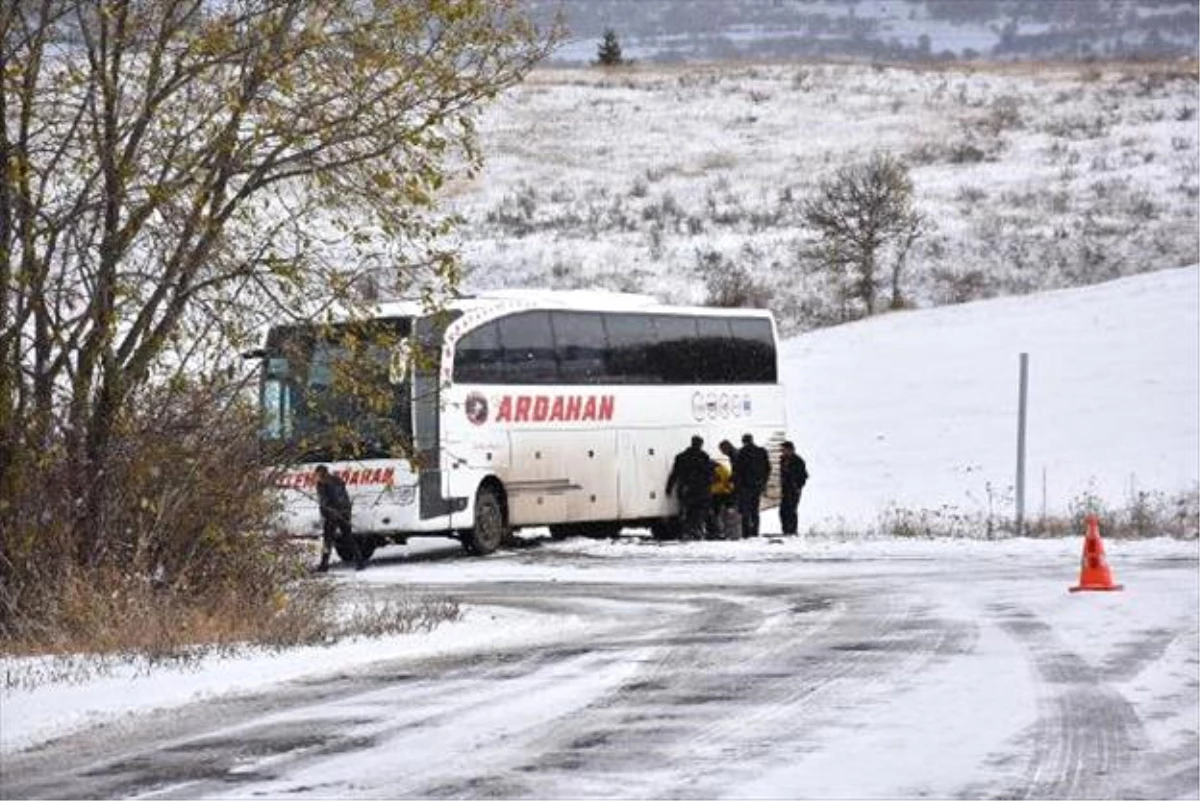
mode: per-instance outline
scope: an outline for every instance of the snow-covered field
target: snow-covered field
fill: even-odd
[[[701,264],[737,264],[768,290],[771,305],[789,331],[823,324],[841,313],[830,287],[806,250],[814,241],[800,214],[801,205],[833,171],[881,149],[901,158],[911,169],[917,208],[933,226],[909,256],[905,298],[921,306],[1090,283],[1200,261],[1196,230],[1200,178],[1195,64],[1097,64],[1085,65],[912,68],[817,64],[649,66],[609,71],[594,68],[539,70],[489,108],[479,127],[488,162],[476,181],[452,187],[451,205],[465,218],[461,233],[467,288],[604,286],[699,302],[706,298]]]
[[[1029,353],[1026,446],[1026,518],[1066,514],[1088,494],[1110,507],[1125,507],[1138,492],[1175,493],[1195,488],[1200,476],[1200,270],[1192,267],[1150,273],[1091,287],[914,312],[810,332],[784,343],[781,372],[787,384],[790,428],[812,476],[802,504],[802,524],[837,531],[843,519],[853,531],[870,525],[891,507],[980,517],[1013,518],[1016,471],[1020,352]]]
[[[775,754],[753,751],[753,777],[707,768],[705,785],[680,761],[639,785],[589,774],[596,785],[564,785],[554,772],[509,795],[557,794],[657,796],[688,785],[735,797],[907,797],[915,793],[993,795],[1039,788],[1049,797],[1100,787],[1118,795],[1200,797],[1195,761],[1200,675],[1200,578],[1195,540],[1106,541],[1110,563],[1125,592],[1070,595],[1065,590],[1078,579],[1080,539],[927,540],[832,536],[830,520],[870,520],[892,501],[916,507],[984,502],[985,485],[1011,482],[1015,452],[1017,353],[1031,355],[1029,445],[1032,507],[1039,507],[1042,468],[1052,510],[1087,488],[1117,504],[1135,486],[1172,492],[1194,486],[1200,472],[1199,272],[1191,267],[1148,274],[1088,288],[901,314],[795,337],[786,343],[782,360],[793,430],[814,474],[800,511],[803,523],[826,531],[791,540],[674,544],[658,548],[638,534],[613,542],[543,540],[538,532],[525,532],[539,547],[476,559],[460,558],[453,543],[434,541],[380,551],[369,571],[336,575],[359,599],[418,584],[426,591],[494,588],[519,600],[524,586],[640,586],[678,593],[681,614],[697,598],[775,587],[792,592],[847,593],[838,604],[879,603],[916,625],[932,612],[941,626],[974,630],[961,651],[927,653],[923,669],[877,677],[865,688],[829,673],[815,697],[787,696],[805,718]],[[6,686],[0,693],[0,753],[10,754],[57,736],[101,724],[118,734],[149,710],[276,689],[301,678],[314,687],[367,671],[503,651],[530,654],[563,642],[586,643],[639,618],[638,601],[583,596],[562,607],[466,601],[464,619],[429,632],[292,651],[206,658],[184,669],[119,666],[105,674],[31,687],[25,679],[52,665],[4,659]],[[471,733],[454,726],[418,729],[421,751],[380,761],[372,752],[305,762],[325,783],[295,792],[344,795],[409,794],[434,786],[412,780],[420,753],[433,782],[457,751],[507,742],[483,764],[540,758],[537,750],[521,753],[525,728],[598,709],[588,695],[631,680],[628,666],[557,687],[544,676],[529,695],[502,692],[486,706],[448,706],[444,714],[482,716],[487,729]],[[1099,722],[1057,694],[1064,668],[1084,696],[1137,722]],[[778,737],[782,709],[739,713],[739,738]],[[1064,771],[1105,764],[1114,776],[1022,777],[1011,755],[1041,769],[1058,759]],[[225,794],[280,793],[292,784],[228,785]],[[768,605],[757,610],[768,628],[796,612]],[[334,710],[332,697],[305,713],[331,717],[362,714]],[[1104,742],[1087,739],[1091,723],[1101,725]],[[468,702],[474,684],[444,703]],[[427,699],[410,714],[434,715]],[[778,519],[768,514],[763,529],[778,532]]]

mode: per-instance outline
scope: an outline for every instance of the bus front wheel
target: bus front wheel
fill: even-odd
[[[376,547],[376,543],[374,539],[365,537],[359,537],[357,542],[363,562],[369,560],[373,554]],[[335,543],[334,548],[340,559],[344,562],[349,563],[353,563],[355,559],[354,551],[348,543],[339,541]]]
[[[484,487],[479,490],[475,502],[474,527],[466,533],[463,543],[467,550],[474,555],[487,555],[498,549],[508,535],[503,504],[495,489],[488,487]]]

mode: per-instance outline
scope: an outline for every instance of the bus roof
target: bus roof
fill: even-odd
[[[586,311],[623,311],[644,310],[670,312],[686,312],[716,316],[733,315],[770,316],[770,311],[761,309],[666,305],[653,295],[600,290],[501,289],[478,293],[453,299],[447,303],[447,308],[464,312],[486,309],[564,309]],[[427,310],[417,301],[390,301],[380,303],[373,316],[384,317],[410,317],[424,315]]]

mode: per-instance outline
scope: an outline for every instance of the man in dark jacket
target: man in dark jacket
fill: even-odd
[[[668,496],[677,488],[682,515],[681,539],[703,539],[711,503],[712,461],[703,448],[703,438],[693,435],[690,447],[676,455],[666,486]]]
[[[781,445],[780,466],[781,503],[779,512],[783,535],[796,534],[798,530],[798,516],[797,511],[803,487],[806,483],[808,476],[805,462],[795,451],[794,443],[785,440]]]
[[[744,537],[757,537],[759,533],[759,515],[760,499],[765,489],[770,472],[770,463],[766,450],[755,444],[752,435],[748,433],[742,437],[743,447],[737,451],[734,461],[733,477],[739,513],[742,519],[742,532]]]
[[[323,539],[321,560],[317,571],[324,572],[329,569],[330,553],[339,537],[350,549],[353,554],[357,571],[366,567],[357,539],[353,534],[351,526],[351,517],[352,505],[343,480],[336,475],[331,473],[325,465],[319,465],[316,470],[318,500],[323,524]]]

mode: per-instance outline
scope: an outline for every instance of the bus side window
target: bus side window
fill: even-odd
[[[453,378],[456,382],[492,384],[503,383],[503,354],[499,345],[498,327],[495,322],[489,322],[471,331],[460,339],[456,347]]]
[[[560,379],[564,384],[596,384],[606,382],[604,356],[605,332],[600,314],[591,312],[553,311],[551,315]]]
[[[696,380],[700,383],[719,384],[736,382],[740,370],[728,319],[721,317],[699,317],[697,321],[699,339],[697,343],[701,353]]]
[[[732,332],[735,340],[736,362],[739,366],[738,381],[750,383],[772,383],[777,380],[776,367],[776,351],[769,320],[758,318],[735,318],[730,321]]]
[[[656,315],[654,320],[657,331],[658,342],[653,351],[652,369],[658,373],[663,383],[674,384],[698,383],[703,372],[704,353],[697,338],[697,319],[689,316]]]
[[[662,383],[661,377],[651,365],[651,351],[656,342],[654,330],[649,315],[633,313],[605,314],[603,320],[606,334],[605,367],[605,380],[617,384],[655,384]]]
[[[500,339],[504,355],[504,382],[508,384],[550,384],[559,382],[558,366],[553,345],[554,341],[548,311],[533,311],[510,315],[499,320]]]

